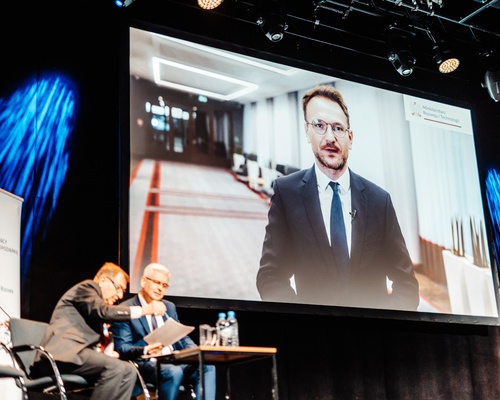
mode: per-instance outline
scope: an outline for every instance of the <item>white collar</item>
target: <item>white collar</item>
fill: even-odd
[[[331,179],[320,170],[315,162],[315,171],[319,188],[323,190],[327,190]],[[346,193],[350,188],[350,176],[349,169],[335,182],[338,182],[340,187],[340,193]]]

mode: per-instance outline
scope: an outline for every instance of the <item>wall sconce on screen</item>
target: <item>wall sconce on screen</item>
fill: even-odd
[[[216,8],[222,4],[223,0],[198,0],[198,4],[200,8],[207,10],[211,10]]]

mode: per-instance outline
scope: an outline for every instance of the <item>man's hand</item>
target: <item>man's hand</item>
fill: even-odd
[[[145,354],[148,355],[161,355],[162,353],[162,348],[164,347],[162,343],[156,343],[148,345],[145,348]]]
[[[120,358],[119,353],[113,350],[112,352],[106,353],[105,354],[113,358],[119,359]]]
[[[166,307],[164,303],[160,301],[153,301],[148,304],[147,305],[142,307],[142,315],[163,315],[166,311]]]

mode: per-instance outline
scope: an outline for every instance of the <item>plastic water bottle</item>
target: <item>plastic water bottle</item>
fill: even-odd
[[[222,312],[218,314],[218,319],[216,323],[217,337],[218,345],[221,346],[228,346],[228,322],[226,318],[226,313]]]
[[[233,311],[228,311],[227,315],[228,327],[229,334],[228,335],[228,346],[239,346],[239,333],[238,322],[235,316],[235,312]]]

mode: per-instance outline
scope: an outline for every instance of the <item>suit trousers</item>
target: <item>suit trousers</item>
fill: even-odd
[[[147,362],[139,362],[139,369],[141,374],[146,382],[152,383],[158,388],[161,400],[175,400],[177,399],[180,386],[190,384],[194,386],[196,397],[200,399],[200,384],[199,369],[197,365],[185,365],[161,364],[160,369],[161,373],[159,386],[157,380],[157,369],[156,360],[152,360]],[[215,400],[216,392],[216,369],[214,365],[204,365],[204,374],[205,390],[204,394],[205,400]]]
[[[117,400],[130,400],[137,378],[137,373],[135,368],[131,363],[102,354],[90,348],[86,348],[77,354],[83,361],[82,365],[77,365],[69,363],[57,363],[60,369],[61,373],[71,373],[83,376],[91,381],[95,382],[90,400],[97,400],[110,399]]]

